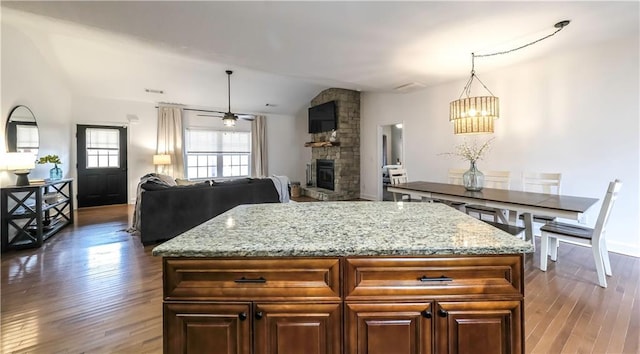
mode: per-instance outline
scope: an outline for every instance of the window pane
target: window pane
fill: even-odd
[[[198,173],[197,177],[200,178],[208,177],[207,176],[207,167],[205,166],[201,167],[198,167]]]
[[[197,164],[197,159],[198,157],[194,155],[188,155],[187,158],[187,162],[188,166],[196,166]]]
[[[98,161],[97,156],[88,156],[87,159],[87,168],[93,168],[98,167]]]
[[[247,166],[241,166],[240,171],[240,175],[244,176],[248,176],[249,175],[248,168]]]
[[[240,164],[243,165],[248,165],[248,155],[242,155],[241,158]]]
[[[110,156],[109,155],[109,159],[108,166],[111,167],[115,167],[115,168],[119,167],[119,159],[117,155],[113,156],[114,155]]]
[[[197,167],[188,167],[187,170],[187,177],[188,179],[193,178],[197,178]]]
[[[98,158],[98,167],[103,167],[108,166],[108,157],[103,155],[100,155]]]

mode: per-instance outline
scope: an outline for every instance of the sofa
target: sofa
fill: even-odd
[[[142,243],[146,245],[163,241],[170,239],[224,212],[242,204],[277,203],[288,199],[288,195],[283,199],[282,192],[276,186],[279,181],[272,178],[255,179],[251,178],[244,178],[222,182],[204,182],[187,185],[179,185],[171,186],[150,181],[141,184],[139,215],[139,231]],[[284,191],[288,193],[288,188]]]

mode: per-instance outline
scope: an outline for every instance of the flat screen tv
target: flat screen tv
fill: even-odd
[[[335,101],[331,101],[308,108],[308,118],[309,122],[308,127],[309,133],[314,133],[325,132],[337,129],[337,122],[336,105]]]

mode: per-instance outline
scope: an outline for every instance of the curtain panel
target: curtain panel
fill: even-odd
[[[157,165],[157,172],[171,176],[174,178],[184,178],[183,136],[182,123],[182,107],[167,105],[158,105],[158,112],[157,147],[156,153],[170,155],[171,160],[171,164],[167,165]]]
[[[252,163],[251,164],[251,176],[255,178],[268,176],[267,147],[266,124],[266,116],[262,115],[256,115],[254,120],[252,121],[251,148]]]

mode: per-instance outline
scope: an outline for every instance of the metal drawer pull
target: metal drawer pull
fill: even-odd
[[[234,280],[234,282],[239,283],[266,283],[267,280],[263,277],[255,278],[247,278],[243,276],[239,279]]]
[[[449,277],[447,277],[443,275],[439,277],[428,277],[424,275],[416,280],[423,282],[442,281],[453,281],[453,279]]]

